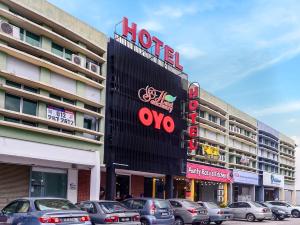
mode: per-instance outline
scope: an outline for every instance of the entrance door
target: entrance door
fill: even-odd
[[[118,200],[122,200],[129,196],[130,192],[130,176],[126,175],[117,175],[116,178],[116,199]]]
[[[275,199],[274,194],[274,190],[264,190],[264,200],[267,201],[274,201]]]
[[[47,172],[45,170],[41,171],[32,171],[31,176],[31,197],[51,197],[66,198],[67,194],[67,175],[66,171],[61,171],[51,172]]]

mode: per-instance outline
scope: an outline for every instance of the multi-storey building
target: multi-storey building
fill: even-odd
[[[104,112],[105,94],[106,58],[107,39],[105,35],[61,10],[44,0],[0,0],[0,152],[0,207],[10,200],[21,196],[48,196],[65,197],[75,202],[80,199],[89,198],[98,199],[100,179],[100,165],[102,161],[103,149]]]
[[[295,186],[295,172],[296,168],[295,157],[295,151],[296,145],[294,141],[290,138],[280,133],[279,136],[280,143],[279,147],[280,151],[279,162],[279,166],[280,174],[284,176],[284,196],[286,201],[291,201],[289,202],[295,201],[295,193],[296,195]]]

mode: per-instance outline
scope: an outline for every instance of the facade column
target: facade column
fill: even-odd
[[[96,162],[95,166],[91,169],[90,189],[90,200],[99,200],[100,196],[100,178],[101,174],[100,169],[100,156],[99,151],[97,151],[95,152]]]
[[[256,192],[255,187],[255,186],[254,184],[251,188],[251,193],[252,191],[251,196],[251,201],[255,201]]]
[[[279,188],[279,200],[281,201],[285,201],[285,189],[283,188]]]
[[[113,163],[109,164],[111,165],[107,165],[106,172],[107,170],[106,179],[106,200],[115,200],[116,188],[116,178],[115,167]]]
[[[152,178],[152,197],[155,198],[156,196],[156,178]]]
[[[76,169],[68,169],[68,178],[67,195],[67,199],[72,202],[75,203],[77,202],[78,184],[78,170]]]
[[[296,205],[296,190],[292,190],[292,198],[291,203],[294,205]]]
[[[230,184],[224,183],[224,199],[223,204],[226,205],[228,204],[228,185]]]
[[[228,183],[230,184],[226,184],[228,185],[228,188],[227,193],[228,191],[227,198],[227,203],[232,203],[233,201],[233,184],[232,183]]]
[[[166,196],[165,194],[166,199],[174,198],[173,197],[173,176],[171,175],[166,175],[165,181],[166,183],[165,188],[166,186],[165,190]]]

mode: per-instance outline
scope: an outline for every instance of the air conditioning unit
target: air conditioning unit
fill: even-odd
[[[85,61],[84,63],[84,58],[81,57],[75,54],[72,54],[72,62],[82,67],[84,67]]]
[[[1,21],[0,24],[0,31],[4,33],[12,36],[17,39],[20,39],[20,28],[12,25],[7,22],[3,21]]]
[[[90,62],[88,62],[88,69],[97,74],[101,73],[100,72],[100,67],[94,63]]]

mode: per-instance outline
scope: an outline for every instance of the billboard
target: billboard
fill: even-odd
[[[259,178],[258,174],[244,171],[237,170],[233,170],[233,182],[236,183],[249,184],[254,185],[258,185],[259,179]]]
[[[283,175],[273,174],[265,172],[263,172],[263,184],[264,186],[268,186],[275,187],[284,188],[284,177]]]
[[[185,171],[186,156],[187,152],[182,142],[183,131],[186,130],[186,121],[183,117],[183,104],[187,99],[187,81],[148,59],[114,39],[110,39],[108,46],[108,65],[106,99],[105,132],[105,152],[104,158],[107,165],[112,163],[118,167],[124,169],[163,174],[176,175],[183,175]]]

